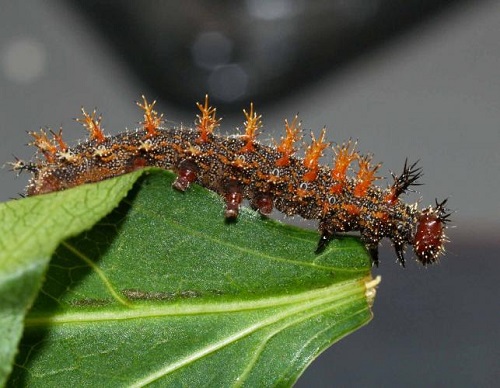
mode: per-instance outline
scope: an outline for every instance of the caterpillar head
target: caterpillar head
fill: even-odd
[[[413,243],[415,253],[418,261],[424,265],[431,264],[437,261],[439,257],[444,251],[444,244],[447,240],[445,234],[446,224],[449,220],[450,213],[445,207],[447,199],[439,203],[436,200],[436,205],[434,208],[430,206],[421,212],[417,219],[417,225]]]

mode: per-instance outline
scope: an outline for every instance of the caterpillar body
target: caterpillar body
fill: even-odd
[[[245,133],[237,136],[224,136],[214,132],[221,122],[216,117],[216,109],[210,106],[207,95],[203,104],[196,103],[200,111],[194,128],[163,128],[163,115],[159,115],[143,96],[143,101],[138,104],[144,112],[144,119],[137,130],[106,137],[101,127],[101,117],[87,113],[82,107],[83,118],[78,119],[89,131],[89,139],[71,148],[62,139],[62,132],[45,131],[31,132],[38,152],[36,160],[28,163],[18,160],[12,164],[14,170],[32,172],[32,177],[26,189],[26,194],[32,196],[61,190],[114,177],[148,166],[154,166],[174,171],[178,175],[172,187],[185,192],[193,182],[221,194],[225,203],[225,218],[236,219],[243,199],[247,199],[253,208],[266,216],[274,209],[289,215],[298,215],[306,219],[318,219],[320,236],[317,252],[322,251],[331,239],[345,232],[359,231],[363,242],[371,254],[373,263],[378,265],[378,246],[381,239],[387,237],[392,241],[399,263],[405,264],[404,252],[407,245],[412,245],[417,260],[424,265],[437,261],[444,251],[445,231],[450,215],[446,207],[447,199],[419,211],[417,203],[407,204],[399,197],[415,185],[422,174],[416,163],[405,162],[401,175],[392,174],[393,182],[386,189],[373,185],[380,164],[373,165],[369,156],[362,156],[355,150],[356,142],[349,141],[333,147],[335,155],[333,167],[319,164],[319,160],[330,143],[325,141],[325,129],[307,146],[303,156],[297,156],[295,144],[302,138],[302,131],[297,116],[290,122],[285,119],[285,134],[278,143],[270,146],[259,143],[256,138],[262,125],[261,116],[254,112],[253,103],[245,114]],[[356,173],[350,173],[352,163],[358,164]]]

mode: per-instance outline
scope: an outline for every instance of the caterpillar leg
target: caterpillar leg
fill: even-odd
[[[394,246],[395,250],[398,260],[402,267],[405,267],[404,248],[404,244],[400,244],[394,243]]]
[[[176,189],[183,192],[187,190],[191,183],[195,182],[198,177],[198,167],[195,162],[189,159],[186,159],[181,161],[178,167],[178,175],[172,186]]]
[[[329,241],[335,237],[335,234],[326,232],[322,232],[322,233],[318,242],[315,252],[317,254],[321,253],[325,249],[329,242]]]
[[[230,180],[225,186],[225,190],[224,197],[226,207],[225,210],[225,218],[228,220],[233,220],[238,217],[240,205],[243,200],[243,188],[241,184],[234,180]]]
[[[379,265],[379,258],[378,247],[378,243],[376,244],[365,244],[365,246],[369,253],[371,257],[372,265],[376,266],[377,268]]]

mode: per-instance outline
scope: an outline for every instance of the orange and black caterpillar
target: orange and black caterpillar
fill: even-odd
[[[404,253],[406,245],[412,245],[418,261],[425,265],[435,262],[444,251],[445,236],[444,232],[449,216],[445,200],[419,211],[416,204],[407,205],[400,198],[421,176],[421,169],[415,165],[406,163],[400,176],[392,174],[394,181],[388,188],[373,186],[380,164],[372,165],[370,156],[360,156],[351,141],[333,147],[335,158],[332,168],[318,163],[329,143],[324,141],[325,130],[307,146],[303,157],[296,156],[295,143],[303,137],[297,116],[291,122],[285,121],[285,136],[274,146],[263,145],[255,140],[262,125],[260,116],[255,113],[251,104],[249,111],[245,111],[245,134],[227,137],[214,133],[220,122],[216,117],[216,109],[209,106],[207,96],[203,104],[196,104],[201,112],[197,117],[196,128],[162,128],[163,118],[153,109],[155,102],[150,105],[143,96],[143,102],[137,104],[144,110],[144,120],[140,129],[111,136],[104,135],[95,111],[90,115],[82,108],[83,118],[79,120],[89,132],[89,140],[70,148],[63,140],[61,130],[57,133],[50,131],[51,137],[43,130],[30,133],[34,138],[33,144],[44,157],[28,163],[18,160],[13,164],[15,170],[26,170],[34,174],[25,192],[31,196],[62,190],[124,174],[149,165],[175,171],[178,176],[172,187],[183,192],[195,182],[221,195],[225,202],[225,218],[232,219],[237,217],[242,199],[247,198],[252,206],[266,216],[275,208],[288,215],[299,215],[304,218],[319,220],[320,238],[316,252],[323,250],[329,240],[344,232],[360,231],[362,240],[371,254],[374,264],[378,265],[378,244],[385,236],[391,240],[400,263],[405,264]],[[357,173],[348,177],[348,171],[353,161],[358,163]]]

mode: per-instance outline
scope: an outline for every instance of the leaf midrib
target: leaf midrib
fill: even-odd
[[[311,303],[318,300],[323,300],[327,303],[349,297],[361,291],[360,287],[364,287],[367,278],[361,281],[348,281],[337,283],[327,287],[291,295],[263,298],[254,300],[231,302],[225,302],[217,300],[205,301],[195,303],[183,301],[183,305],[168,306],[170,305],[134,304],[127,308],[121,306],[119,311],[90,311],[75,313],[58,313],[51,315],[33,315],[26,318],[26,327],[49,326],[53,324],[88,323],[93,323],[97,321],[113,321],[152,318],[167,316],[178,316],[222,313],[248,311],[304,303]],[[354,284],[358,282],[358,288]]]

